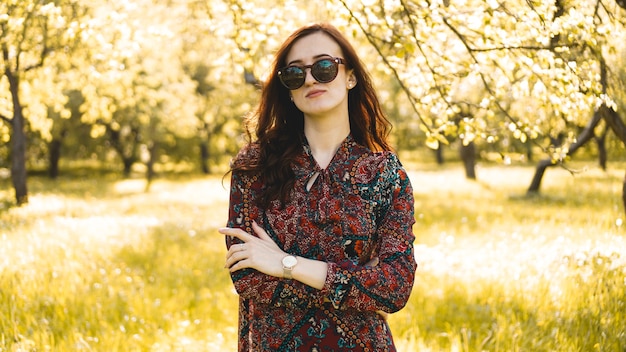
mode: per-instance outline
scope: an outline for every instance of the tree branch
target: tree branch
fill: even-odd
[[[493,102],[500,111],[505,115],[507,119],[511,121],[516,127],[521,129],[522,125],[510,114],[508,110],[503,107],[497,98],[496,94],[488,83],[486,78],[483,72],[478,71],[478,74],[482,82],[485,89],[490,96],[494,98]],[[474,52],[467,41],[465,37],[459,32],[457,28],[450,24],[446,17],[442,17],[443,22],[457,37],[461,42],[466,49],[472,60],[475,64],[480,65],[480,63]]]
[[[449,108],[452,108],[452,105],[445,95],[445,94],[441,87],[437,82],[437,74],[434,68],[431,64],[429,59],[422,47],[418,39],[416,27],[411,16],[410,11],[407,7],[407,5],[404,0],[401,0],[401,4],[409,22],[410,27],[417,47],[421,53],[425,61],[426,65],[431,73],[435,88],[443,100]]]
[[[480,48],[468,47],[471,51],[476,52],[504,51],[524,50],[531,51],[553,50],[558,47],[544,46],[527,46],[521,45],[523,46],[504,46],[488,47]],[[558,48],[572,48],[579,47],[578,43],[571,45],[559,45]]]
[[[8,117],[2,114],[0,114],[0,120],[2,120],[8,123],[8,124],[12,124],[12,119],[11,119]]]
[[[24,72],[28,72],[29,71],[43,66],[44,64],[45,59],[50,50],[49,51],[48,42],[48,24],[47,17],[42,21],[44,22],[42,27],[43,31],[43,40],[41,53],[39,58],[39,62],[36,63],[28,66],[24,68]]]
[[[607,124],[613,131],[618,138],[626,145],[626,124],[622,120],[617,112],[611,108],[610,108],[604,104],[599,108],[599,112],[602,116]]]
[[[348,12],[350,16],[357,24],[368,41],[374,48],[377,52],[379,56],[383,61],[386,67],[391,70],[398,83],[402,89],[405,93],[411,104],[410,104],[413,110],[422,124],[428,131],[432,133],[432,131],[430,127],[423,118],[417,108],[418,103],[418,99],[414,97],[410,90],[400,78],[400,76],[398,72],[389,61],[386,56],[382,52],[379,46],[373,40],[361,21],[357,18],[353,12],[349,7],[344,0],[339,0]]]
[[[594,137],[594,130],[605,114],[603,107],[607,108],[604,104],[601,108],[594,113],[592,118],[576,139],[576,141],[569,146],[566,156],[570,157],[581,147]],[[552,158],[548,158],[540,161],[537,167],[536,172],[527,191],[527,194],[531,194],[538,193],[543,175],[546,169],[555,165],[559,165],[572,174],[576,173],[576,171],[565,167],[563,160],[555,160]]]

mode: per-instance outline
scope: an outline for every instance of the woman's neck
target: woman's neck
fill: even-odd
[[[325,169],[331,161],[337,150],[350,132],[349,118],[345,118],[327,119],[322,120],[312,119],[305,119],[304,132],[311,150],[313,157],[321,168]]]

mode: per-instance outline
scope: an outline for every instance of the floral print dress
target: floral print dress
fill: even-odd
[[[232,174],[228,227],[241,228],[252,234],[251,223],[255,221],[262,226],[279,246],[289,254],[328,262],[327,276],[323,289],[319,290],[293,280],[270,276],[252,269],[244,269],[230,274],[239,298],[239,351],[325,351],[395,351],[392,336],[386,321],[377,311],[396,312],[405,305],[411,292],[417,265],[414,256],[412,226],[414,222],[413,194],[411,185],[406,173],[395,154],[391,152],[373,152],[355,142],[352,137],[348,135],[326,169],[321,169],[315,160],[305,139],[302,152],[292,165],[296,178],[289,200],[283,206],[276,200],[266,209],[260,209],[255,201],[263,186],[258,177],[236,172]],[[258,157],[258,146],[251,144],[240,152],[238,158]],[[227,247],[239,242],[236,238],[226,237]],[[380,259],[376,266],[367,265],[374,257]]]

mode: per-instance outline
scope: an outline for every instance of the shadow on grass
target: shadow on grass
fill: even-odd
[[[27,182],[29,198],[39,195],[63,195],[64,197],[81,199],[86,197],[93,198],[107,198],[114,197],[118,194],[114,190],[115,183],[124,179],[113,175],[104,176],[96,175],[77,175],[73,176],[63,176],[56,179],[51,179],[44,176],[30,176]],[[5,191],[0,191],[0,212],[16,206],[14,189],[10,180],[0,180],[0,189]]]

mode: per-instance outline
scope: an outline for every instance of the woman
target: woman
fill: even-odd
[[[336,28],[324,23],[301,28],[292,34],[278,50],[255,117],[255,139],[240,151],[233,163],[228,227],[219,230],[225,235],[228,249],[226,264],[240,298],[239,317],[239,351],[396,351],[385,317],[405,306],[411,292],[416,266],[413,250],[413,202],[412,189],[406,173],[385,139],[391,125],[382,112],[369,76],[352,46]]]

